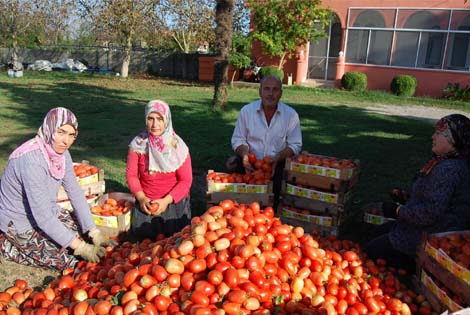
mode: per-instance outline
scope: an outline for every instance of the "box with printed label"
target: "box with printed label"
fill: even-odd
[[[303,152],[296,157],[286,159],[286,170],[309,174],[312,175],[327,177],[336,179],[347,180],[351,179],[356,174],[359,172],[359,160],[339,159],[322,155],[307,153],[309,152]]]
[[[333,225],[335,220],[332,216],[324,216],[308,214],[301,213],[297,211],[294,211],[285,207],[281,207],[279,213],[280,217],[290,218],[310,223],[321,226],[329,227]]]
[[[95,224],[103,231],[109,236],[115,236],[122,232],[129,231],[131,224],[131,214],[134,209],[131,210],[121,215],[115,216],[107,216],[92,214]],[[109,198],[115,199],[117,201],[125,200],[130,202],[135,203],[135,199],[133,195],[126,193],[116,192],[112,192],[114,193],[105,194],[99,197],[97,201],[97,205],[101,206],[105,204],[106,200]]]
[[[469,239],[466,241],[470,243],[470,231],[454,231],[452,232],[448,232],[433,234],[428,237],[425,242],[424,247],[425,252],[431,256],[454,275],[462,280],[466,283],[470,285],[470,270],[458,263],[453,259],[443,250],[437,246],[433,246],[431,238],[449,237],[452,235],[459,235],[464,236]]]
[[[285,191],[288,194],[309,199],[321,201],[326,203],[337,204],[344,204],[348,201],[350,196],[350,192],[340,193],[330,193],[316,190],[307,188],[301,187],[287,183]]]
[[[66,200],[57,201],[57,205],[62,208],[71,211],[73,211],[73,208],[70,200],[66,199]],[[91,207],[95,205],[96,205],[99,195],[89,195],[91,196],[86,196],[87,202],[89,205]]]

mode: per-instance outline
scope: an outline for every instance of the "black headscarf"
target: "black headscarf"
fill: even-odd
[[[444,117],[437,121],[435,125],[436,130],[448,135],[448,139],[453,145],[456,150],[443,156],[435,156],[423,167],[419,173],[423,176],[427,175],[432,169],[435,166],[444,159],[455,158],[463,158],[470,159],[470,119],[463,115],[459,114],[452,114]]]

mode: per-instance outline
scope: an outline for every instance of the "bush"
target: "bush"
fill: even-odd
[[[261,80],[263,77],[270,76],[274,76],[278,77],[281,81],[282,82],[284,78],[284,72],[283,70],[276,67],[268,66],[270,67],[263,67],[260,69],[258,74]]]
[[[443,94],[444,98],[454,101],[470,101],[470,88],[467,84],[466,88],[460,87],[459,83],[455,83],[453,84],[449,83],[447,87],[443,89]]]
[[[416,90],[417,85],[417,81],[415,77],[410,75],[397,75],[392,79],[391,86],[391,90],[393,94],[400,96],[413,96]]]
[[[346,72],[341,79],[341,83],[344,88],[349,91],[365,91],[367,87],[367,77],[365,73],[359,72]]]

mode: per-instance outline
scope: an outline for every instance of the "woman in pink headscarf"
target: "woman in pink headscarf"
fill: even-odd
[[[190,222],[191,215],[189,194],[192,181],[192,173],[191,160],[188,148],[184,142],[173,130],[170,108],[166,103],[160,100],[153,100],[148,103],[145,109],[146,130],[143,131],[132,140],[129,146],[127,162],[126,179],[130,190],[138,202],[136,211],[133,211],[131,221],[133,234],[139,239],[149,238],[155,239],[159,233],[168,236],[180,230]]]
[[[89,206],[74,174],[72,159],[68,150],[78,136],[78,123],[74,114],[66,108],[56,107],[48,112],[36,136],[19,146],[10,156],[0,182],[0,252],[5,258],[22,264],[60,270],[73,267],[78,260],[77,255],[88,261],[97,262],[106,253],[102,245],[106,245],[109,241],[96,227],[92,218]],[[68,195],[74,209],[73,213],[60,208],[56,202],[59,186],[63,186]]]

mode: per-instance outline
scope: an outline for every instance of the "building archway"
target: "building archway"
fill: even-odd
[[[308,64],[307,79],[328,80],[335,80],[336,72],[336,64],[338,60],[339,53],[341,49],[342,31],[341,23],[338,16],[334,13],[332,13],[327,31],[328,36],[324,38],[321,38],[314,42],[310,42],[309,49]]]

